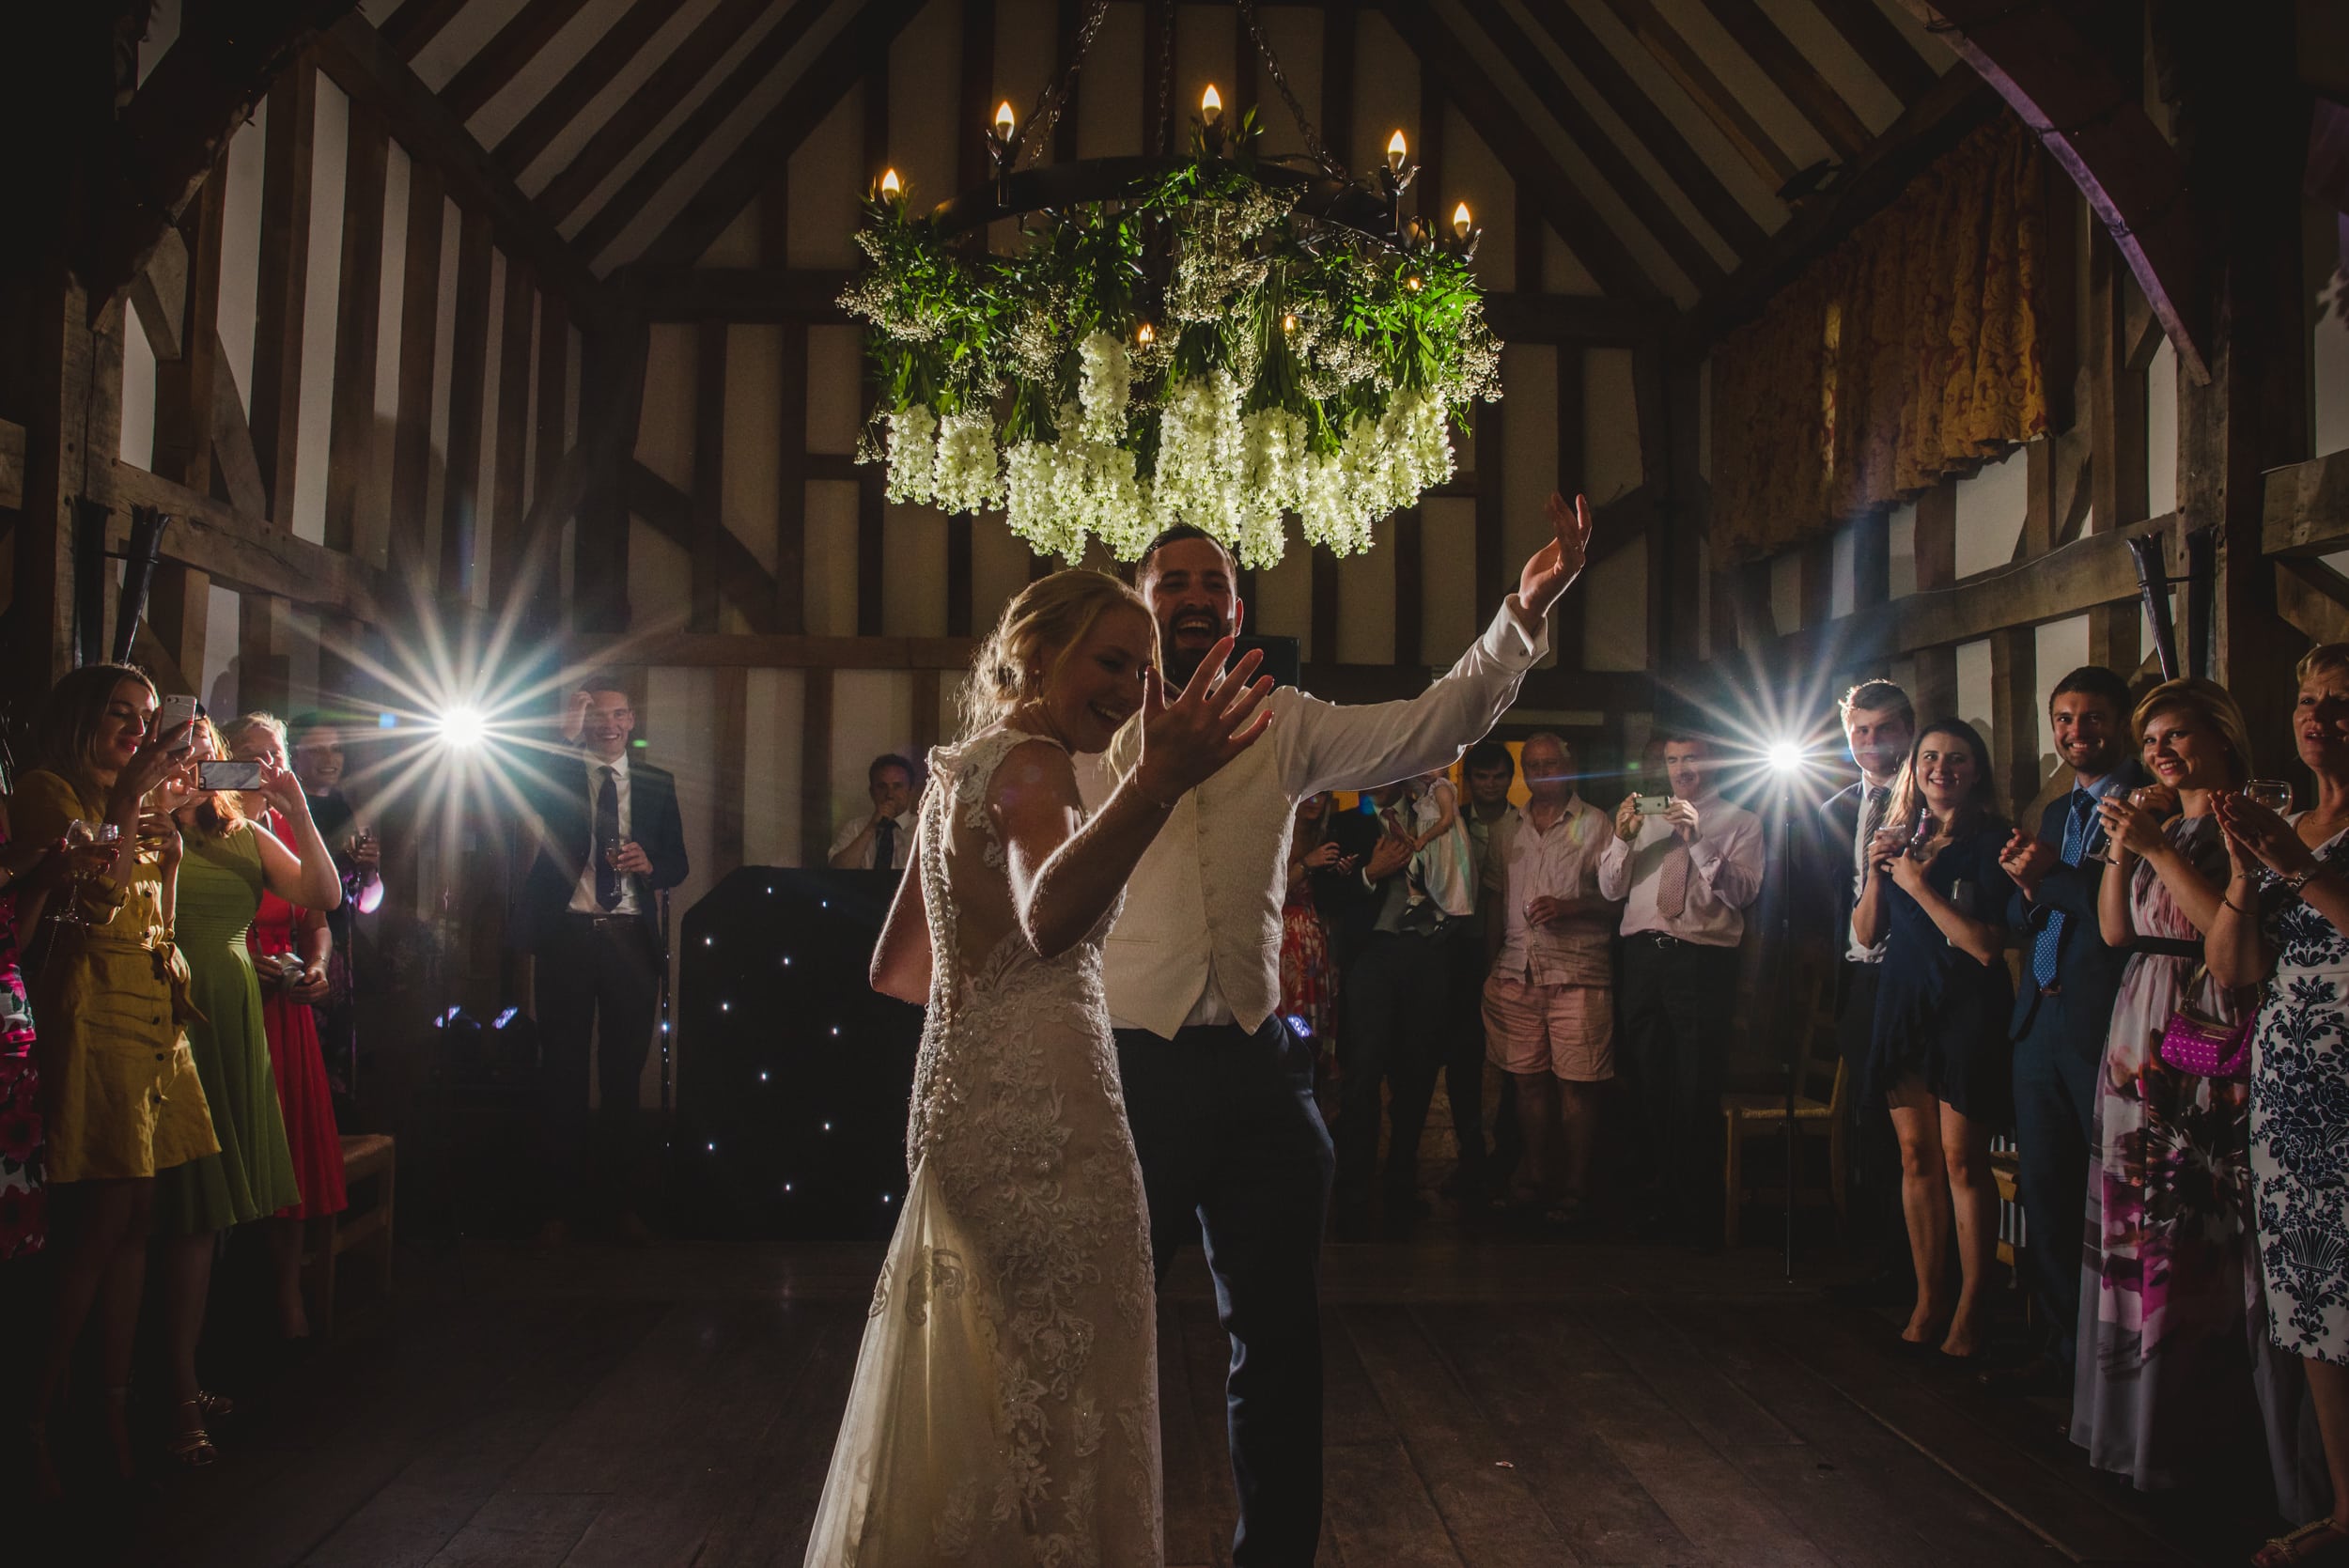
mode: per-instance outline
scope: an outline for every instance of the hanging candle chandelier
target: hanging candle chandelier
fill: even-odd
[[[871,262],[841,295],[843,308],[865,321],[879,396],[857,456],[886,465],[889,498],[964,514],[995,510],[1037,552],[1077,560],[1094,536],[1128,560],[1162,527],[1188,522],[1224,541],[1248,567],[1277,563],[1294,515],[1306,540],[1345,555],[1368,548],[1376,520],[1409,505],[1454,474],[1453,427],[1499,392],[1500,344],[1487,327],[1471,265],[1480,233],[1464,200],[1443,234],[1402,214],[1400,198],[1417,172],[1399,129],[1371,178],[1356,179],[1330,155],[1283,76],[1250,0],[1237,0],[1252,39],[1309,149],[1302,159],[1261,155],[1255,110],[1229,116],[1213,84],[1202,93],[1187,152],[1022,167],[1046,144],[1109,7],[1090,0],[1066,72],[1046,88],[1024,127],[1005,100],[986,133],[990,180],[919,214],[894,167],[876,181],[858,242]],[[1174,6],[1166,7],[1159,146],[1171,146]],[[987,225],[1017,219],[1019,241],[1000,253],[984,244]]]

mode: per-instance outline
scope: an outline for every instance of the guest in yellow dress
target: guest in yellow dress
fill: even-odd
[[[35,843],[65,840],[74,823],[116,828],[119,843],[77,852],[78,882],[19,913],[26,932],[36,929],[46,904],[54,933],[50,955],[32,986],[57,1243],[54,1318],[31,1412],[38,1483],[46,1491],[57,1484],[45,1442],[47,1419],[64,1386],[82,1330],[96,1308],[103,1336],[100,1358],[117,1465],[128,1476],[133,1466],[124,1409],[157,1172],[216,1151],[210,1113],[185,1036],[187,972],[171,938],[179,841],[167,820],[141,815],[148,792],[189,772],[187,725],[157,734],[158,694],[146,675],[132,667],[101,663],[68,674],[48,697],[34,734],[36,769],[23,776],[9,804],[14,830]]]

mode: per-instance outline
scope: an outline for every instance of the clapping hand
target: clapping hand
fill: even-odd
[[[1553,492],[1546,505],[1546,517],[1555,536],[1528,560],[1521,571],[1518,596],[1530,613],[1543,616],[1579,574],[1585,564],[1594,523],[1587,498],[1579,494],[1570,508],[1561,494]]]
[[[1262,660],[1261,650],[1250,649],[1228,672],[1224,669],[1237,640],[1226,635],[1210,649],[1180,693],[1169,702],[1160,672],[1154,666],[1144,671],[1141,755],[1133,776],[1147,800],[1170,807],[1180,796],[1210,777],[1257,740],[1272,722],[1272,712],[1261,706],[1273,688],[1272,678],[1251,679]]]
[[[1905,858],[1908,836],[1905,831],[1895,828],[1879,828],[1872,836],[1867,858],[1873,875],[1890,874],[1897,862]]]
[[[2058,856],[2048,845],[2019,830],[2013,831],[1999,855],[1999,864],[2028,898],[2035,898],[2036,888],[2044,877],[2058,862]]]
[[[2281,875],[2291,875],[2314,865],[2317,860],[2291,824],[2275,813],[2237,793],[2215,790],[2212,797],[2214,812],[2238,862],[2248,865],[2243,857],[2248,856]]]
[[[2119,796],[2101,799],[2097,807],[2107,839],[2128,856],[2140,858],[2163,843],[2158,809],[2151,805],[2140,807]]]

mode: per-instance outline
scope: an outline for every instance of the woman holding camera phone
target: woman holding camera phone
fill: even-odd
[[[209,1466],[217,1456],[205,1422],[230,1410],[229,1403],[201,1389],[194,1371],[217,1232],[297,1205],[302,1199],[279,1106],[263,1021],[259,984],[245,941],[265,891],[302,908],[332,908],[341,900],[341,882],[294,774],[269,762],[227,765],[226,750],[209,718],[197,717],[192,748],[197,776],[158,791],[157,802],[170,813],[185,845],[179,876],[177,931],[199,1016],[188,1023],[188,1038],[210,1109],[220,1152],[171,1171],[158,1182],[158,1227],[167,1237],[165,1344],[174,1383],[169,1452],[187,1467]],[[293,827],[294,848],[242,815],[235,787],[248,784]]]
[[[262,982],[264,1031],[301,1200],[273,1216],[269,1223],[281,1334],[288,1341],[306,1340],[309,1330],[299,1274],[306,1222],[339,1213],[347,1207],[339,1134],[313,1004],[324,1001],[330,990],[329,965],[334,944],[325,911],[301,908],[265,888],[246,942]],[[287,768],[285,731],[280,722],[267,713],[250,713],[228,722],[221,730],[231,755],[238,760]],[[253,790],[239,799],[241,812],[285,842],[298,837],[287,817]]]
[[[1851,917],[1852,935],[1862,947],[1887,941],[1869,1058],[1862,1072],[1862,1106],[1887,1106],[1901,1150],[1903,1206],[1920,1290],[1902,1339],[1913,1353],[1971,1363],[1983,1350],[1987,1325],[1981,1298],[1996,1250],[1997,1196],[1988,1163],[1990,1133],[2011,1114],[2011,1049],[2006,1023],[2012,1001],[2001,916],[2007,880],[1998,862],[2007,828],[1999,814],[1987,750],[1978,733],[1962,720],[1945,719],[1920,729],[1870,854],[1871,869]],[[1946,1241],[1954,1217],[1961,1281],[1952,1300]]]

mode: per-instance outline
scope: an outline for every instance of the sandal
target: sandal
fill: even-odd
[[[234,1415],[238,1407],[231,1398],[210,1391],[199,1389],[194,1401],[203,1418],[208,1421],[217,1421]]]
[[[2284,1568],[2297,1564],[2349,1564],[2349,1530],[2329,1516],[2318,1518],[2280,1537],[2268,1540],[2251,1560],[2255,1568]]]
[[[171,1436],[167,1444],[167,1452],[170,1457],[182,1467],[191,1469],[210,1467],[218,1461],[218,1452],[203,1424],[203,1401],[199,1399],[181,1402],[177,1409],[195,1412],[198,1421]]]

